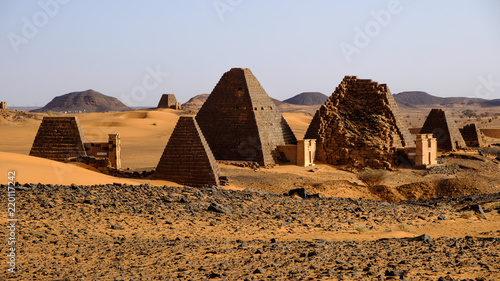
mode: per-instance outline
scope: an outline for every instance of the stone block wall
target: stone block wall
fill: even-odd
[[[85,148],[87,156],[92,156],[98,158],[105,158],[109,159],[110,166],[116,169],[121,169],[121,149],[120,134],[108,134],[109,139],[108,142],[100,143],[84,143]]]
[[[499,138],[500,140],[500,129],[488,128],[481,128],[480,130],[483,135],[492,138]]]
[[[7,102],[3,101],[1,102],[0,103],[0,109],[2,110],[6,110],[7,108]]]
[[[329,98],[316,113],[306,132],[305,139],[316,139],[316,160],[336,165],[346,165],[355,167],[388,168],[398,163],[396,148],[416,145],[414,138],[409,132],[402,118],[397,105],[387,86],[365,79],[359,79],[355,76],[346,76]]]

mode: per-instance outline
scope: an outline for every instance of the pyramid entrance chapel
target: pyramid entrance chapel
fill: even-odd
[[[397,149],[415,145],[415,139],[410,133],[402,119],[397,104],[387,86],[367,79],[359,79],[355,76],[346,76],[327,100],[316,113],[306,132],[305,139],[316,139],[316,160],[335,165],[346,165],[361,168],[365,167],[376,168],[390,168],[398,163],[398,156]]]
[[[297,141],[292,131],[272,100],[249,69],[245,68],[234,68],[223,75],[196,116],[196,120],[204,135],[216,159],[221,160],[253,161],[263,165],[275,164],[278,156],[277,145],[296,144]]]

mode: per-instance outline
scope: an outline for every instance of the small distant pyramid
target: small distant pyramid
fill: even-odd
[[[29,155],[59,161],[64,161],[67,159],[72,157],[85,156],[86,154],[83,143],[84,139],[79,121],[76,117],[44,117],[38,131]]]
[[[194,117],[180,117],[168,142],[155,171],[154,178],[171,181],[181,184],[197,187],[208,185],[219,185],[220,170],[216,161]]]
[[[234,68],[224,74],[198,113],[196,119],[217,160],[232,160],[255,161],[262,165],[274,164],[277,156],[277,145],[294,144],[298,142],[286,121],[281,115],[276,106],[250,70],[245,68]]]
[[[175,109],[177,106],[177,102],[176,98],[174,94],[163,94],[158,104],[157,108],[171,108]]]
[[[349,165],[358,167],[389,168],[398,162],[396,148],[414,145],[414,140],[409,132],[400,115],[398,107],[387,86],[368,79],[359,79],[355,76],[346,76],[328,99],[315,114],[306,132],[305,139],[317,139],[316,160],[336,165]]]
[[[486,145],[485,146],[483,135],[480,130],[477,124],[476,123],[472,123],[467,125],[460,129],[459,130],[465,142],[468,147],[485,147]]]
[[[419,134],[433,134],[433,137],[437,139],[437,143],[438,149],[450,151],[466,147],[466,144],[454,120],[451,115],[442,109],[432,109],[427,117],[423,126]]]

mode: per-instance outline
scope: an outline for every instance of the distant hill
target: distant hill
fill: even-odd
[[[103,94],[90,89],[89,90],[78,92],[74,92],[55,97],[54,99],[42,108],[31,111],[34,112],[45,112],[49,111],[58,112],[87,112],[85,113],[94,112],[119,111],[126,111],[131,109],[115,98]]]
[[[328,96],[318,92],[304,92],[283,101],[283,102],[291,104],[300,105],[320,105],[325,103],[328,98]]]
[[[406,92],[403,92],[393,95],[399,106],[435,106],[437,105],[445,107],[449,107],[469,105],[475,105],[483,107],[487,107],[500,106],[500,99],[490,100],[483,99],[479,98],[455,97],[437,97],[421,91],[410,91]]]
[[[182,105],[182,107],[190,108],[194,109],[198,109],[202,107],[202,106],[205,102],[209,96],[209,94],[201,94],[195,96]]]

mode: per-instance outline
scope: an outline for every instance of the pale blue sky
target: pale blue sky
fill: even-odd
[[[173,93],[182,102],[197,94],[210,93],[224,72],[233,67],[246,67],[251,69],[270,96],[281,100],[305,91],[318,91],[330,95],[345,75],[355,75],[388,84],[392,93],[419,90],[438,96],[459,96],[500,98],[500,0],[459,1],[404,0],[360,1],[306,1],[222,0],[134,1],[60,0],[18,1],[0,0],[0,98],[15,106],[42,106],[58,95],[90,88],[120,99],[130,106],[155,106],[162,93]]]

